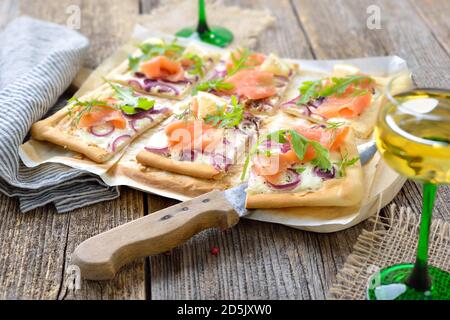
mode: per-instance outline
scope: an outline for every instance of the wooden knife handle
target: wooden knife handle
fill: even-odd
[[[81,243],[72,254],[71,263],[79,267],[83,278],[94,280],[101,280],[112,279],[121,267],[135,259],[164,252],[169,250],[183,243],[196,234],[203,230],[214,227],[227,228],[237,224],[239,216],[225,198],[223,192],[213,191],[193,199],[164,209],[120,226],[90,238]]]

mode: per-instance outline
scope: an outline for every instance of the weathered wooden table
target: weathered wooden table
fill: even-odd
[[[0,195],[0,297],[6,299],[262,299],[320,299],[324,298],[338,271],[351,251],[358,236],[367,223],[334,234],[316,234],[297,230],[278,225],[244,220],[232,229],[224,232],[216,230],[205,231],[171,253],[142,259],[126,267],[112,282],[84,282],[80,291],[69,291],[64,284],[69,256],[77,245],[87,238],[177,202],[123,187],[120,199],[59,215],[50,205],[26,214],[19,213],[17,200]],[[389,0],[270,0],[248,1],[228,0],[224,3],[269,9],[277,19],[276,26],[260,37],[258,49],[268,53],[274,51],[285,57],[320,59],[379,56],[396,54],[406,59],[411,66],[425,65],[450,66],[450,1],[432,0],[393,1]],[[159,2],[150,0],[46,0],[0,0],[0,28],[16,15],[25,14],[65,25],[68,15],[67,8],[71,5],[79,5],[82,16],[81,32],[90,38],[91,45],[86,62],[87,67],[94,67],[128,39],[134,21],[131,17],[140,13],[148,13]],[[408,182],[393,202],[408,206],[419,214],[421,206],[421,188],[413,182]],[[449,220],[450,203],[450,187],[442,187],[436,200],[435,216]],[[370,30],[367,26],[367,8],[372,5],[379,6],[381,17],[381,29]],[[221,250],[218,256],[211,255],[210,250],[216,246]]]

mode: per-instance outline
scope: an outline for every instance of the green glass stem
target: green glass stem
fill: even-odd
[[[198,7],[199,16],[198,23],[196,28],[189,27],[179,30],[175,36],[188,38],[193,37],[207,43],[217,46],[221,47],[225,47],[229,45],[233,40],[233,35],[228,29],[218,26],[209,27],[207,23],[206,17],[205,2],[204,0],[199,0]]]
[[[210,32],[210,30],[207,23],[206,16],[205,1],[203,0],[199,0],[198,8],[199,14],[199,18],[197,27],[197,31],[199,34],[203,34],[207,32]]]
[[[428,270],[428,257],[429,237],[429,233],[436,191],[437,191],[437,185],[429,183],[424,183],[423,190],[423,209],[422,211],[418,247],[416,261],[412,272],[407,281],[408,285],[418,291],[427,291],[431,289],[431,281]]]

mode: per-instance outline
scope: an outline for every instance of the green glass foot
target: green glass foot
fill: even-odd
[[[399,264],[383,269],[370,277],[368,285],[367,296],[369,300],[450,300],[450,273],[444,271],[438,268],[429,265],[429,274],[431,278],[432,285],[430,291],[421,292],[407,286],[406,282],[414,266],[413,264]]]
[[[200,34],[197,32],[195,28],[185,28],[177,32],[176,36],[180,37],[197,39],[210,44],[221,47],[226,47],[231,43],[233,39],[233,35],[228,29],[221,27],[212,27],[208,30]]]

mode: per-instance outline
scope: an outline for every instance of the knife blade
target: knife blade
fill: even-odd
[[[71,264],[78,267],[83,278],[93,280],[103,280],[112,279],[121,267],[136,259],[165,252],[183,243],[201,231],[207,229],[217,227],[224,229],[231,227],[238,223],[240,218],[251,213],[253,211],[245,208],[247,182],[232,188],[222,191],[216,190],[148,215],[87,239],[76,248],[71,257]],[[360,152],[361,162],[367,163],[377,151],[373,142],[361,147]]]

